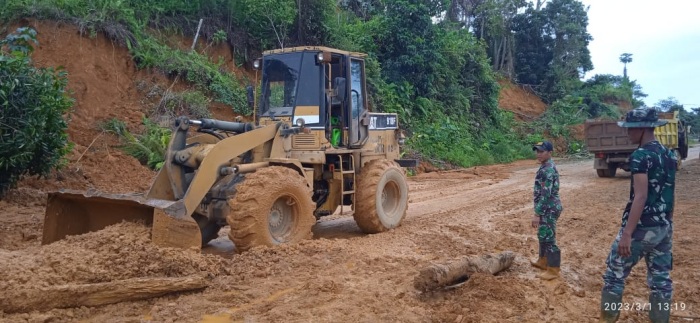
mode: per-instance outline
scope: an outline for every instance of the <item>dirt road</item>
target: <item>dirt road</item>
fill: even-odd
[[[619,228],[621,213],[628,197],[629,173],[622,172],[613,179],[597,178],[591,160],[557,160],[561,178],[561,194],[565,210],[559,222],[558,241],[562,251],[562,279],[545,283],[535,277],[538,272],[527,263],[538,254],[535,231],[530,226],[532,184],[537,165],[532,161],[443,172],[426,173],[410,178],[410,204],[407,218],[402,226],[390,232],[373,235],[362,235],[349,214],[342,214],[323,219],[314,229],[315,239],[297,245],[255,249],[239,255],[228,249],[225,238],[218,239],[203,253],[156,248],[148,243],[146,228],[136,224],[124,224],[50,245],[40,246],[43,195],[37,191],[20,189],[8,200],[0,203],[0,289],[21,298],[22,290],[44,286],[95,283],[142,277],[177,277],[200,274],[209,280],[209,287],[203,291],[91,308],[87,307],[22,313],[3,313],[0,302],[0,322],[90,321],[95,322],[218,322],[239,321],[254,322],[343,321],[370,322],[387,321],[410,322],[594,322],[597,317],[604,262],[613,238]],[[700,229],[700,163],[697,159],[700,148],[695,147],[678,176],[673,279],[675,284],[673,319],[680,321],[684,317],[700,317],[700,243],[694,238]],[[413,277],[426,265],[463,256],[498,252],[510,249],[516,253],[515,265],[496,276],[475,275],[459,288],[422,293],[413,288]],[[646,303],[647,295],[645,267],[641,264],[630,274],[624,302]],[[622,312],[622,321],[646,322],[646,313],[632,309]]]

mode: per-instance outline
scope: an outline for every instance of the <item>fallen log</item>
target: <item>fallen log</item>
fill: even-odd
[[[419,290],[426,291],[448,286],[456,284],[467,280],[469,276],[475,273],[484,273],[495,274],[511,266],[515,256],[510,250],[496,255],[484,255],[476,257],[465,257],[461,259],[443,264],[434,264],[421,270],[418,275],[414,278],[414,287]]]
[[[139,278],[92,284],[71,284],[41,288],[16,289],[4,291],[0,296],[0,310],[9,313],[37,311],[44,311],[56,308],[65,308],[85,306],[96,306],[129,301],[141,300],[165,295],[170,293],[197,290],[207,288],[207,281],[201,276],[189,276],[187,277],[157,278]]]

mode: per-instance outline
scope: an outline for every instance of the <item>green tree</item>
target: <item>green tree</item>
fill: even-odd
[[[297,17],[297,9],[298,5],[295,0],[243,0],[232,2],[232,15],[236,22],[240,26],[253,38],[259,39],[260,44],[263,49],[268,49],[284,47],[289,39],[289,34]]]
[[[627,69],[626,67],[627,63],[633,62],[632,61],[632,55],[634,54],[628,53],[623,53],[620,57],[620,61],[624,64],[623,73],[624,78],[627,78]]]
[[[683,105],[674,97],[668,97],[668,98],[660,100],[655,104],[654,108],[662,112],[670,112],[683,109]]]
[[[438,34],[437,29],[430,18],[441,12],[442,3],[438,1],[420,0],[387,0],[386,5],[386,12],[380,19],[384,30],[377,30],[378,33],[374,35],[376,43],[381,44],[376,49],[376,55],[381,64],[386,77],[390,82],[399,83],[407,81],[413,84],[417,96],[430,97],[434,90],[432,84],[436,81],[438,65],[442,63],[440,53],[436,48]]]
[[[551,50],[553,46],[553,38],[543,36],[544,27],[547,22],[547,18],[542,10],[537,10],[530,5],[523,13],[514,17],[513,25],[515,42],[515,70],[517,82],[530,85],[539,90],[541,85],[545,80],[553,54]]]
[[[330,27],[333,16],[335,11],[335,7],[333,2],[326,0],[296,0],[297,4],[297,15],[295,23],[296,27],[291,33],[290,38],[295,45],[314,45],[316,46],[328,44],[332,31]]]
[[[480,3],[476,10],[476,23],[474,27],[477,37],[484,40],[488,45],[487,48],[488,54],[491,59],[493,69],[502,73],[510,78],[514,77],[514,73],[515,39],[512,30],[513,20],[520,9],[526,6],[526,0],[487,0]]]
[[[580,86],[580,78],[593,68],[588,45],[592,37],[587,33],[588,17],[582,3],[576,0],[551,0],[544,9],[548,22],[545,26],[545,34],[553,39],[552,58],[545,84],[545,96],[550,102],[563,97]]]
[[[63,116],[72,107],[72,101],[66,93],[67,78],[65,72],[48,68],[37,68],[32,65],[30,55],[33,50],[32,43],[36,44],[36,33],[33,29],[21,28],[0,42],[0,105],[0,167],[0,197],[24,175],[48,175],[51,170],[61,165],[62,159],[70,149],[66,132],[67,126]]]
[[[593,68],[589,51],[587,46],[592,38],[587,31],[588,20],[587,13],[582,4],[575,0],[551,0],[543,9],[538,10],[529,3],[529,7],[522,14],[514,18],[514,25],[517,53],[515,70],[519,82],[532,85],[538,89],[540,94],[546,102],[553,102],[579,88],[581,84],[580,79],[585,73]]]

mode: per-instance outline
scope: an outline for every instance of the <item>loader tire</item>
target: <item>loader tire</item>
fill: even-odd
[[[228,201],[230,209],[227,219],[230,229],[229,237],[235,245],[237,251],[241,252],[260,245],[273,246],[285,243],[295,243],[312,237],[312,226],[317,222],[313,215],[314,205],[312,198],[312,190],[308,185],[306,179],[296,171],[286,167],[278,166],[273,166],[260,169],[248,175],[236,188],[236,193]]]
[[[408,186],[405,174],[402,168],[395,162],[387,160],[373,160],[364,166],[357,180],[356,192],[357,196],[354,218],[361,230],[366,233],[378,233],[398,227],[405,216],[408,206]]]

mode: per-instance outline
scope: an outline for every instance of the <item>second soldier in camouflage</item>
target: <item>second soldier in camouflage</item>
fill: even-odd
[[[675,178],[678,160],[673,152],[657,141],[653,131],[655,127],[663,125],[667,122],[659,120],[656,110],[649,108],[638,108],[628,112],[623,120],[618,125],[627,129],[631,144],[638,144],[639,148],[633,152],[630,158],[629,166],[632,176],[629,199],[622,216],[621,227],[612,244],[606,263],[607,267],[603,277],[603,286],[601,296],[601,322],[614,322],[618,319],[626,280],[634,266],[642,259],[646,262],[647,272],[647,283],[650,290],[649,301],[649,317],[652,322],[669,322],[673,285],[670,275],[673,263],[672,249]]]
[[[534,196],[534,207],[535,215],[532,220],[532,226],[537,228],[537,233],[539,244],[539,257],[537,261],[530,262],[532,265],[546,271],[537,277],[546,280],[551,280],[559,277],[561,254],[560,250],[556,242],[556,227],[557,221],[563,209],[561,203],[559,195],[559,174],[551,157],[553,149],[553,145],[548,141],[543,141],[538,143],[533,146],[533,150],[537,152],[537,159],[541,164],[536,175],[533,192]]]

